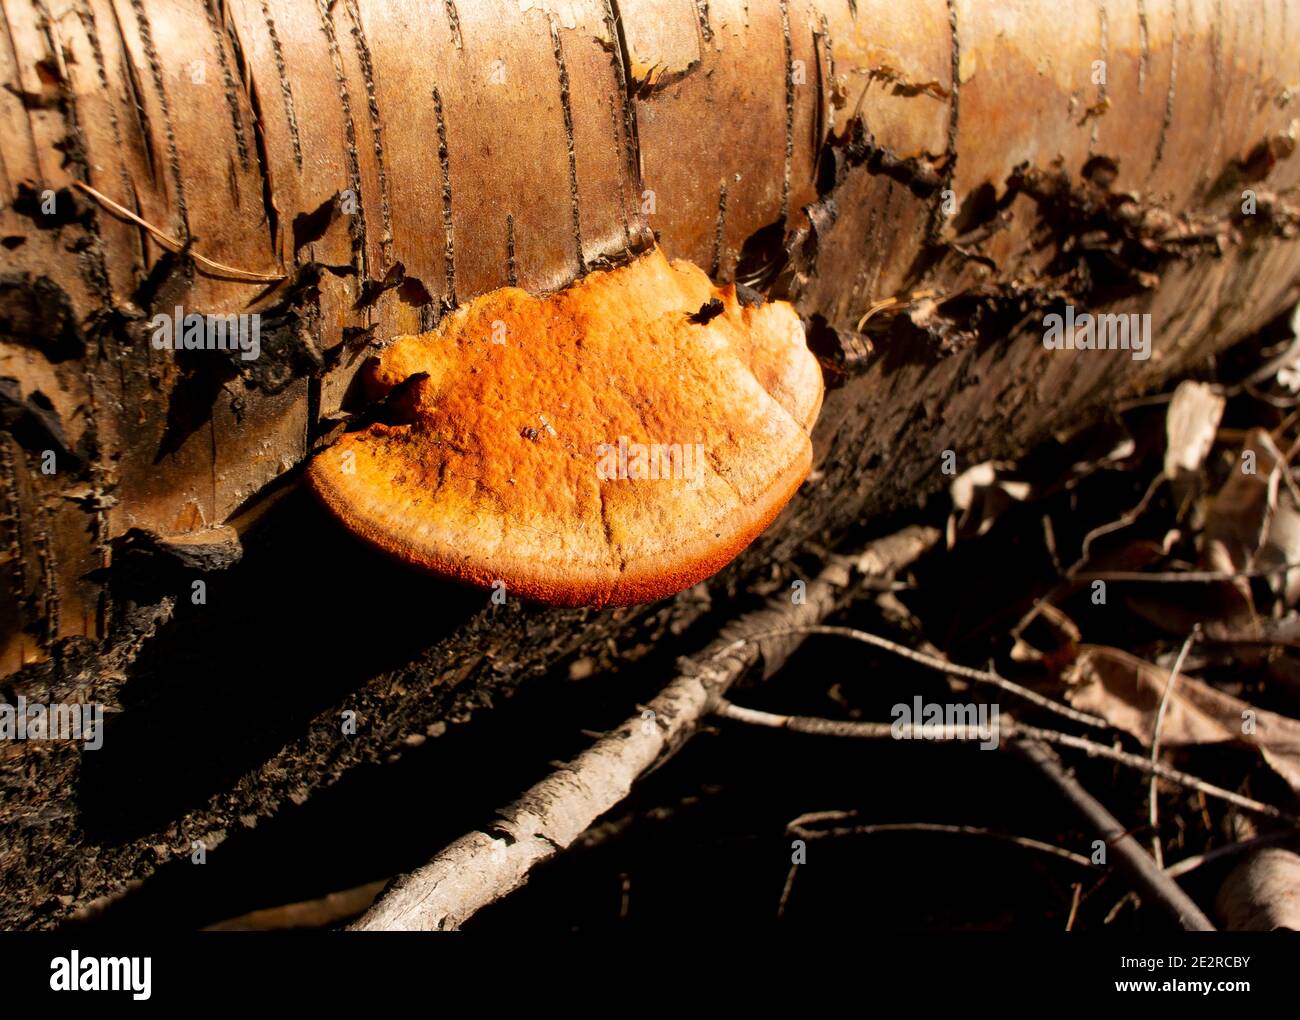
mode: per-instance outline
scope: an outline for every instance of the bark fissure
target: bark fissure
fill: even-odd
[[[249,151],[238,96],[238,89],[225,48],[225,30],[220,22],[215,0],[205,0],[204,6],[207,20],[221,73],[225,99],[230,112],[231,122],[237,152],[241,165],[247,169],[249,158]]]
[[[355,46],[366,90],[367,104],[378,182],[382,228],[380,274],[386,273],[392,264],[392,252],[393,238],[391,202],[383,141],[382,119],[378,104],[373,63],[370,51],[364,32],[356,0],[347,0],[346,4]]]
[[[133,11],[135,15],[138,35],[148,63],[163,120],[163,129],[168,151],[168,162],[176,199],[176,208],[180,221],[182,238],[188,240],[191,236],[189,217],[181,161],[160,59],[154,44],[151,27],[142,0],[131,0]]]
[[[459,14],[454,0],[444,0],[444,8],[453,44],[457,50],[461,50],[463,46]]]
[[[1162,162],[1173,120],[1179,56],[1180,36],[1178,13],[1178,0],[1170,0],[1172,31],[1171,56],[1170,70],[1166,94],[1165,106],[1150,174],[1153,174]]]
[[[580,197],[573,118],[570,94],[570,81],[557,22],[551,15],[549,23],[553,52],[557,67],[559,90],[567,153],[572,235],[579,272],[585,271],[586,267],[581,228]]]
[[[446,124],[440,90],[435,87],[432,94],[436,118],[437,152],[441,175],[442,215],[444,234],[445,285],[447,290],[443,301],[448,308],[457,305],[456,290],[455,246],[452,206],[453,195]]]
[[[630,52],[619,12],[619,0],[605,0],[606,25],[614,46],[611,56],[611,60],[616,70],[619,83],[619,96],[623,113],[623,132],[628,172],[634,184],[638,197],[642,196],[643,184],[636,110],[630,65]]]
[[[780,217],[785,222],[789,216],[789,212],[794,143],[795,83],[794,79],[793,48],[789,15],[788,0],[779,0],[785,62],[785,132],[783,178]]]
[[[300,133],[292,88],[290,83],[282,44],[267,0],[260,0],[263,15],[272,49],[273,56],[279,80],[281,99],[290,138],[295,165],[301,172],[303,165],[303,157]]]
[[[1146,6],[1146,0],[1136,0],[1139,36],[1138,93],[1143,94],[1149,69],[1150,55],[1150,48],[1149,27]]]
[[[508,286],[517,286],[518,278],[516,259],[515,236],[515,228],[513,214],[508,214],[506,220],[507,262],[507,270],[506,277]]]
[[[727,183],[725,179],[720,182],[713,246],[713,254],[710,271],[710,277],[717,281],[721,263],[726,214],[727,194]]]
[[[353,267],[361,280],[369,277],[366,237],[367,223],[359,159],[357,152],[357,134],[343,62],[332,18],[333,5],[326,0],[317,0],[317,9],[331,59],[338,98],[343,117],[346,140],[346,154],[348,173],[348,187],[357,210],[349,218],[349,231],[352,241]]]

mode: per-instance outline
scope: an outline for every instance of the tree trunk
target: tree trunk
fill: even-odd
[[[593,0],[3,0],[0,108],[5,204],[0,211],[0,508],[0,676],[30,702],[82,700],[116,708],[101,751],[33,742],[0,748],[2,925],[47,923],[176,857],[293,802],[571,656],[666,639],[760,576],[773,586],[799,576],[796,556],[944,484],[944,451],[960,466],[1010,454],[1192,369],[1278,315],[1298,295],[1300,2],[1181,0]],[[832,385],[815,434],[818,468],[775,527],[707,588],[658,606],[596,613],[504,605],[408,573],[355,546],[295,487],[298,466],[364,408],[350,384],[369,347],[434,325],[449,307],[506,284],[548,291],[657,241],[667,253],[796,304]],[[155,349],[151,319],[175,310],[262,315],[261,356]],[[1069,305],[1084,313],[1149,313],[1154,347],[1146,361],[1122,352],[1046,349],[1044,317]]]

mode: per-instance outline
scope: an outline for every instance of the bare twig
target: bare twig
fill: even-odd
[[[819,634],[848,638],[880,648],[937,671],[981,683],[990,684],[1056,714],[1082,724],[1098,728],[1110,728],[1110,724],[1100,717],[1079,711],[1006,679],[990,671],[979,670],[953,663],[945,658],[926,654],[860,629],[845,627],[817,625],[797,628],[784,628],[755,638],[795,634]]]
[[[1017,751],[1037,768],[1076,808],[1089,822],[1104,842],[1109,854],[1146,898],[1160,906],[1186,929],[1210,931],[1215,928],[1206,915],[1176,883],[1157,866],[1135,838],[1129,835],[1111,813],[1072,776],[1066,771],[1053,751],[1040,742],[1032,740],[1018,740],[1013,745]]]
[[[1067,576],[1074,580],[1076,572],[1089,560],[1093,542],[1103,536],[1130,526],[1136,522],[1144,512],[1158,488],[1165,480],[1165,475],[1159,474],[1152,479],[1138,505],[1115,520],[1095,528],[1088,532],[1083,541],[1079,560],[1067,571]]]
[[[1153,766],[1158,764],[1160,731],[1167,709],[1169,699],[1190,649],[1199,634],[1199,624],[1187,638],[1181,648],[1174,665],[1165,683],[1153,730],[1151,745],[1150,760]],[[1149,784],[1149,800],[1148,811],[1152,837],[1152,856],[1158,866],[1164,868],[1161,839],[1159,834],[1158,815],[1158,778],[1153,771]]]
[[[780,715],[738,706],[722,698],[714,709],[716,715],[739,722],[809,734],[871,739],[882,739],[891,737],[892,724],[873,722],[847,722],[811,717]]]
[[[814,623],[848,602],[866,577],[886,575],[917,558],[938,536],[934,528],[909,528],[871,544],[857,557],[836,556],[806,587],[801,605],[779,600],[736,620],[695,659],[682,659],[678,676],[641,710],[572,761],[553,772],[500,812],[496,821],[455,841],[419,870],[399,877],[352,929],[356,930],[454,929],[479,910],[521,885],[533,867],[570,845],[594,821],[625,798],[637,777],[680,748],[733,682],[761,660],[768,671],[777,669],[800,644],[797,633],[782,640],[767,633]]]
[[[1277,831],[1249,839],[1229,844],[1186,858],[1166,867],[1165,872],[1174,878],[1181,877],[1208,863],[1252,849],[1282,840],[1295,838],[1295,832]]]
[[[798,863],[792,862],[783,887],[781,896],[778,903],[777,914],[778,919],[783,917],[790,897],[797,872],[800,865]]]
[[[1132,890],[1127,890],[1112,907],[1103,920],[1103,925],[1109,925],[1116,919],[1124,907],[1131,903],[1136,906],[1140,904],[1140,900]]]
[[[1073,888],[1072,903],[1065,927],[1065,931],[1069,932],[1072,931],[1080,904],[1082,892],[1082,883],[1074,883]]]
[[[1016,735],[1085,751],[1091,756],[1102,757],[1141,771],[1154,774],[1173,783],[1195,790],[1253,812],[1294,825],[1299,824],[1300,820],[1276,807],[1207,782],[1193,775],[1160,763],[1153,764],[1146,758],[1070,734],[1014,723]]]
[[[856,812],[840,811],[822,811],[801,815],[787,823],[786,829],[789,834],[802,839],[814,839],[898,832],[930,832],[977,836],[995,839],[1054,856],[1088,868],[1094,867],[1088,857],[1043,841],[979,827],[925,822],[856,824],[821,829],[807,828],[813,824],[825,821],[851,821],[859,816]]]
[[[1004,712],[999,719],[1000,736],[1009,739],[1028,739],[1085,751],[1091,756],[1103,757],[1139,771],[1206,794],[1268,817],[1296,824],[1297,820],[1277,807],[1244,796],[1158,762],[1074,735],[1024,724]],[[713,712],[722,717],[749,724],[810,734],[863,739],[880,739],[893,736],[893,724],[874,722],[844,722],[808,717],[780,715],[737,706],[723,698]],[[921,737],[934,740],[979,741],[989,739],[988,731],[981,734],[979,726],[909,725],[899,727],[899,739]]]
[[[1178,583],[1209,583],[1276,576],[1300,567],[1300,562],[1289,562],[1276,566],[1231,572],[1211,571],[1176,571],[1154,572],[1132,571],[1105,571],[1081,575],[1076,579],[1082,582],[1096,581]]]

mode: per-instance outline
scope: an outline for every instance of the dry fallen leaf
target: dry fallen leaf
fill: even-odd
[[[1266,430],[1256,428],[1249,433],[1236,466],[1213,502],[1206,520],[1206,559],[1218,569],[1242,571],[1257,568],[1270,568],[1300,561],[1300,509],[1285,475],[1285,459]]]
[[[948,524],[948,544],[951,549],[958,538],[969,538],[985,534],[1006,510],[1029,499],[1032,489],[1028,482],[1002,477],[1014,466],[1004,463],[989,461],[971,467],[955,478],[949,487],[954,509]]]
[[[1180,675],[1170,694],[1160,733],[1160,743],[1163,748],[1233,742],[1256,747],[1270,767],[1300,794],[1300,721],[1255,707],[1191,677]],[[1076,708],[1097,714],[1150,747],[1160,704],[1170,672],[1120,650],[1101,646],[1084,646],[1069,672],[1067,698]]]
[[[1269,847],[1255,852],[1233,870],[1225,880],[1216,898],[1216,910],[1224,927],[1229,930],[1266,931],[1281,930],[1300,930],[1300,855],[1280,847]]]
[[[1178,386],[1167,411],[1166,422],[1167,443],[1164,461],[1164,474],[1172,480],[1177,480],[1186,476],[1197,476],[1213,444],[1226,402],[1210,385],[1186,380]]]
[[[1267,431],[1258,428],[1250,430],[1233,470],[1209,507],[1205,523],[1203,561],[1208,569],[1230,573],[1279,568],[1300,562],[1300,508],[1286,477],[1285,459]],[[1242,577],[1232,581],[1244,603],[1231,622],[1239,627],[1253,615],[1248,607],[1252,605],[1249,581]],[[1276,586],[1284,576],[1285,596],[1288,605],[1300,598],[1300,570],[1289,570],[1271,579]]]

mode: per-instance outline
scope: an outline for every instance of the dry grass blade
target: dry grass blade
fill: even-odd
[[[255,283],[274,283],[286,279],[285,274],[264,274],[233,267],[210,259],[192,250],[183,243],[84,182],[73,180],[72,185],[90,196],[114,213],[134,223],[144,229],[162,246],[175,253],[184,252],[211,275],[236,281]]]

